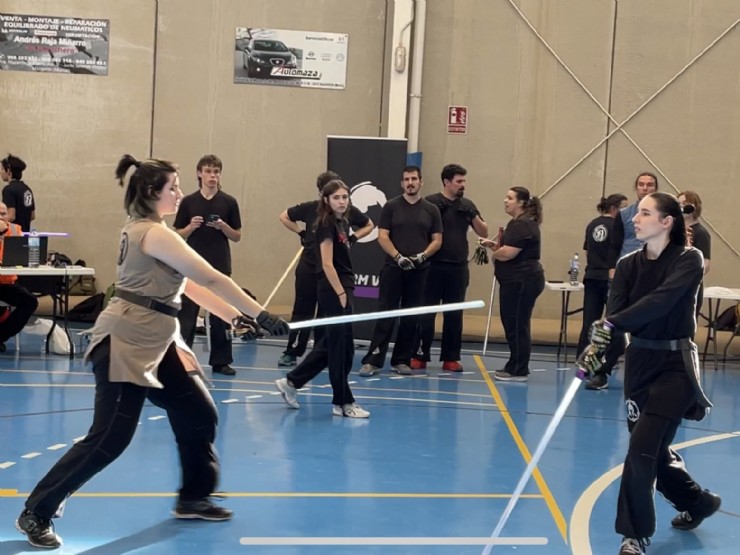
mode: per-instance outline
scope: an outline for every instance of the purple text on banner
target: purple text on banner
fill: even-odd
[[[368,298],[375,299],[379,298],[379,288],[377,287],[359,286],[355,286],[354,295],[359,298]]]

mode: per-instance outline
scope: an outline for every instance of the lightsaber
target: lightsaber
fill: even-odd
[[[509,501],[491,536],[492,539],[499,538],[501,533],[529,480],[533,472],[554,434],[566,411],[570,405],[576,393],[581,385],[584,374],[582,370],[579,370],[567,390],[563,398],[555,412],[532,457],[517,485],[512,496]],[[487,545],[482,552],[482,555],[488,555],[492,552],[493,545]]]
[[[303,251],[303,247],[301,246],[293,259],[286,269],[282,276],[272,291],[263,305],[263,308],[266,308],[279,289],[282,285],[285,280],[293,267],[296,263],[300,257]]]
[[[487,346],[489,338],[490,333],[490,329],[492,317],[492,313],[494,301],[497,281],[494,276],[493,280],[490,298],[489,305],[487,322],[486,327],[486,333],[484,339],[483,346],[482,355],[485,356],[487,352]]]
[[[480,300],[409,308],[384,311],[319,318],[316,319],[289,323],[290,329],[294,330],[319,326],[333,325],[407,316],[411,316],[434,313],[438,313],[461,310],[480,308],[485,306],[484,301]]]

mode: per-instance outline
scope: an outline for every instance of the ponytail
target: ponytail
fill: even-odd
[[[154,212],[153,203],[159,198],[159,194],[168,182],[171,175],[177,173],[177,167],[170,162],[156,159],[147,160],[143,162],[136,160],[133,156],[126,154],[120,160],[115,171],[115,176],[121,186],[124,187],[124,178],[132,166],[136,168],[129,179],[124,198],[124,206],[130,217],[150,217]]]

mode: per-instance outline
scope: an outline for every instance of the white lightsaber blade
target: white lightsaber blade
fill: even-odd
[[[566,392],[560,404],[557,408],[532,457],[517,485],[512,496],[509,501],[491,536],[492,540],[499,537],[515,506],[532,474],[565,414],[582,382],[581,378],[575,377]],[[490,555],[493,545],[489,545],[482,551],[482,555]]]
[[[436,313],[479,308],[485,307],[485,303],[481,300],[464,302],[425,306],[384,311],[321,318],[310,320],[289,323],[289,327],[294,330],[319,326],[332,325],[347,323],[352,323],[373,320]]]

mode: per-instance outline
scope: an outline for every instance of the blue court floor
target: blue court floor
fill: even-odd
[[[300,394],[301,410],[289,410],[274,389],[274,380],[285,373],[275,365],[282,350],[277,344],[235,345],[236,377],[216,377],[212,391],[220,412],[218,447],[221,456],[223,504],[236,511],[233,521],[221,523],[177,521],[170,516],[179,479],[177,452],[168,422],[160,408],[145,406],[137,435],[124,455],[68,500],[64,518],[54,521],[65,545],[53,553],[101,555],[126,554],[353,554],[414,555],[481,554],[543,433],[573,376],[573,369],[562,369],[546,351],[536,354],[528,384],[493,383],[490,373],[504,364],[499,345],[485,357],[465,354],[463,375],[445,374],[434,363],[426,375],[403,377],[384,372],[372,378],[351,377],[355,396],[373,415],[365,421],[331,416],[330,391],[325,373]],[[620,371],[604,392],[579,391],[501,534],[510,545],[496,545],[491,552],[520,555],[539,554],[616,555],[620,541],[613,529],[620,468],[627,442]],[[10,349],[0,360],[0,555],[35,552],[13,526],[29,490],[72,443],[86,433],[92,418],[93,378],[79,360],[39,355],[40,347],[24,335],[21,356]],[[698,482],[723,496],[723,509],[694,532],[673,531],[669,523],[675,511],[659,496],[656,500],[659,526],[648,554],[695,553],[725,555],[740,553],[740,481],[737,477],[740,449],[740,367],[706,371],[706,389],[716,406],[706,420],[681,427],[676,442]]]

